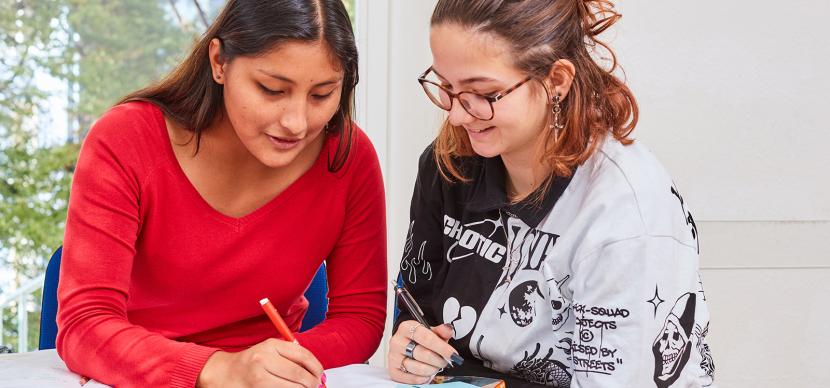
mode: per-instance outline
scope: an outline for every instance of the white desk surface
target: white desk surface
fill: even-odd
[[[0,388],[37,388],[41,387],[58,388],[79,388],[79,376],[69,371],[54,349],[16,354],[0,354]],[[356,364],[327,370],[327,387],[332,388],[396,388],[398,384],[390,380],[386,370],[382,368],[363,364]],[[82,388],[100,388],[108,386],[91,381]]]

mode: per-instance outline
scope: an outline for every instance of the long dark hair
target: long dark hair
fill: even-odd
[[[517,68],[540,80],[546,77],[554,63],[560,59],[567,59],[574,64],[576,72],[569,94],[562,104],[564,129],[557,135],[549,130],[543,138],[543,151],[540,162],[551,169],[553,176],[569,176],[576,166],[586,161],[609,135],[624,144],[631,144],[630,135],[638,121],[638,107],[634,96],[625,83],[613,74],[617,66],[614,51],[597,37],[622,16],[614,10],[611,0],[438,0],[431,21],[432,26],[454,23],[478,32],[494,34],[508,42]],[[474,155],[464,128],[454,127],[446,119],[435,143],[434,156],[445,179],[467,181],[455,164],[456,157]],[[609,55],[610,65],[604,68],[591,55],[599,49]]]
[[[344,77],[339,108],[327,125],[327,135],[339,137],[338,146],[334,156],[329,156],[328,171],[337,171],[345,164],[351,147],[354,89],[358,81],[358,55],[350,19],[341,0],[229,0],[215,20],[182,63],[158,83],[132,93],[123,98],[119,104],[131,101],[148,101],[158,105],[171,120],[194,133],[197,153],[202,133],[222,111],[223,101],[223,86],[214,82],[208,54],[211,39],[220,39],[223,57],[227,62],[238,56],[257,56],[288,40],[313,41],[324,40],[339,60],[344,71]]]

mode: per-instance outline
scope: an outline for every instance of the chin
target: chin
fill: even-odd
[[[271,168],[278,168],[285,167],[293,163],[297,159],[298,153],[296,152],[288,152],[270,151],[262,155],[257,156],[257,159],[264,165]]]
[[[503,150],[499,147],[495,147],[491,145],[485,144],[478,144],[471,141],[472,150],[478,155],[487,158],[491,158],[497,156],[501,154]]]

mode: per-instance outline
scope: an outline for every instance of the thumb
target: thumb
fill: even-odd
[[[444,324],[438,326],[432,327],[432,331],[442,339],[445,341],[447,341],[454,336],[454,327],[450,324]]]

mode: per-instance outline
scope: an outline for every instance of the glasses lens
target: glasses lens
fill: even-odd
[[[451,107],[451,99],[449,95],[441,88],[437,85],[429,82],[422,82],[422,85],[427,95],[432,102],[441,108],[448,111]]]
[[[459,100],[466,111],[476,118],[484,120],[488,120],[492,118],[493,114],[492,106],[488,100],[483,96],[471,93],[461,93],[459,96]]]

